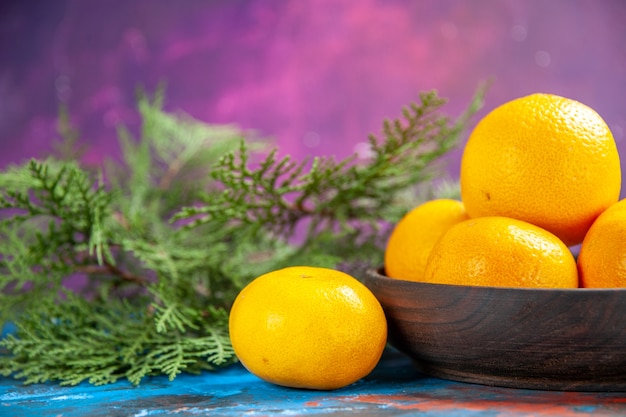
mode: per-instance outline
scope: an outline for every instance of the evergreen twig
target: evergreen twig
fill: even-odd
[[[434,163],[454,146],[481,103],[484,91],[480,88],[468,110],[454,121],[439,112],[445,102],[434,92],[421,94],[419,103],[408,106],[397,120],[385,120],[381,136],[370,136],[371,155],[367,158],[349,157],[343,160],[321,157],[299,162],[268,149],[264,140],[254,140],[234,126],[208,125],[183,115],[163,111],[163,88],[151,98],[140,92],[138,101],[143,123],[140,136],[136,139],[125,126],[118,130],[124,160],[120,163],[108,162],[100,174],[81,166],[75,159],[78,131],[70,126],[66,112],[61,114],[60,132],[65,140],[56,150],[66,155],[9,167],[0,176],[0,326],[12,321],[16,329],[0,340],[0,374],[22,379],[26,384],[53,380],[72,385],[85,381],[95,384],[110,383],[124,378],[137,385],[146,375],[163,374],[174,379],[180,372],[199,372],[228,364],[236,360],[228,336],[228,310],[238,291],[255,276],[284,266],[300,264],[345,268],[362,268],[382,261],[383,225],[395,221],[418,201],[402,199],[435,176]],[[67,279],[82,279],[80,289],[68,290]]]

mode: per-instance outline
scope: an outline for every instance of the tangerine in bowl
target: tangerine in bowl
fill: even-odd
[[[427,374],[460,381],[519,388],[588,391],[626,391],[626,213],[626,200],[619,201],[622,175],[619,152],[608,125],[596,111],[581,102],[552,94],[538,93],[511,100],[490,111],[473,129],[463,151],[460,169],[460,201],[440,200],[420,204],[395,225],[385,250],[384,268],[367,271],[364,282],[381,303],[387,318],[390,343],[413,358],[418,367]],[[580,243],[580,253],[577,259],[570,249]]]

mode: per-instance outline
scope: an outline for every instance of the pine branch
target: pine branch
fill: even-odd
[[[319,230],[332,229],[351,232],[355,229],[352,221],[359,221],[373,228],[382,220],[395,221],[399,217],[393,205],[398,192],[431,179],[434,174],[432,163],[456,145],[470,118],[481,105],[482,91],[479,90],[469,109],[455,123],[438,111],[446,103],[433,92],[420,95],[420,105],[414,103],[403,110],[401,119],[384,121],[383,137],[369,136],[372,158],[361,164],[355,155],[340,161],[325,157],[313,159],[307,171],[307,161],[296,163],[288,156],[279,159],[275,150],[259,163],[257,168],[252,168],[246,144],[243,140],[238,150],[225,154],[211,174],[223,186],[218,190],[204,195],[202,204],[184,208],[174,216],[175,220],[185,219],[190,221],[187,228],[207,223],[217,223],[238,228],[244,225],[251,226],[253,235],[264,231],[288,238],[294,233],[297,225],[307,218],[310,222],[309,240],[314,238]]]
[[[181,372],[198,372],[232,362],[234,357],[227,335],[224,330],[228,319],[224,312],[216,312],[205,320],[195,333],[159,333],[151,323],[151,316],[139,315],[136,306],[127,303],[109,302],[105,305],[91,302],[66,292],[67,300],[63,303],[48,302],[33,310],[19,321],[17,331],[0,342],[0,346],[11,351],[13,356],[0,356],[0,374],[24,379],[26,384],[50,381],[61,381],[61,385],[74,385],[86,380],[97,385],[111,383],[125,377],[134,384],[139,384],[142,378],[149,375],[166,374],[172,379]]]
[[[109,160],[101,173],[95,173],[70,159],[34,161],[0,171],[0,325],[12,321],[17,329],[0,341],[0,374],[22,379],[27,383],[54,381],[71,385],[86,381],[98,385],[125,379],[136,385],[147,375],[165,374],[171,379],[182,372],[199,372],[220,367],[236,360],[228,335],[228,311],[238,291],[253,278],[271,270],[295,264],[319,265],[357,271],[381,262],[387,222],[394,222],[415,203],[416,186],[428,186],[437,173],[436,164],[457,142],[481,102],[484,90],[480,88],[468,110],[454,121],[440,113],[445,102],[433,92],[421,95],[419,103],[408,106],[397,120],[384,121],[381,136],[370,136],[371,156],[362,160],[355,155],[339,161],[326,156],[298,161],[267,149],[267,142],[231,126],[215,126],[163,110],[163,89],[151,98],[140,92],[138,102],[143,125],[138,139],[124,126],[117,131],[124,158],[120,164]],[[78,144],[78,131],[70,126],[68,114],[62,112],[60,130],[66,152]],[[87,282],[82,289],[70,290],[63,283],[78,274]],[[294,239],[302,229],[305,239]]]
[[[71,247],[84,246],[88,253],[95,255],[101,264],[105,259],[112,261],[103,228],[104,219],[107,215],[111,196],[102,185],[95,184],[84,171],[72,163],[58,164],[50,161],[45,164],[32,159],[28,165],[29,176],[21,170],[14,170],[8,175],[0,174],[0,208],[15,211],[3,220],[3,224],[15,224],[34,219],[48,219],[48,233],[37,236],[42,248],[47,245],[49,253]],[[16,172],[23,182],[16,187],[12,187]]]

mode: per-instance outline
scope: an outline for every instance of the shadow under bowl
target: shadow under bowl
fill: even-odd
[[[626,391],[626,289],[542,289],[465,286],[422,283],[388,278],[381,269],[367,271],[362,280],[379,300],[388,319],[390,345],[410,356],[420,371],[430,375],[452,380],[504,387],[568,391]]]

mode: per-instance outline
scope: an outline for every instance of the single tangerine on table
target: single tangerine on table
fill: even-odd
[[[534,94],[507,102],[487,114],[477,125],[470,135],[463,152],[460,172],[461,196],[470,217],[493,216],[504,216],[523,220],[541,227],[555,234],[569,246],[580,243],[596,217],[619,199],[621,184],[621,169],[617,147],[608,126],[598,113],[578,101],[550,94]]]
[[[424,273],[427,259],[434,244],[452,225],[468,219],[463,203],[452,199],[434,199],[421,204],[407,213],[395,226],[388,240],[384,254],[385,273],[388,277],[413,281],[420,281]]]
[[[333,269],[299,266],[277,270],[258,277],[245,287],[236,298],[230,314],[229,327],[232,345],[239,360],[250,372],[271,383],[290,387],[329,390],[346,386],[368,375],[378,363],[386,344],[387,332],[387,322],[381,306],[370,290],[352,276]]]
[[[581,287],[594,288],[626,288],[626,199],[623,199],[609,208],[598,217],[589,230],[582,243],[578,258],[578,265]]]
[[[434,246],[427,263],[423,281],[427,283],[509,287],[552,288],[578,288],[578,277],[575,260],[569,248],[553,234],[539,227],[523,221],[504,217],[488,216],[464,221],[451,227]]]

